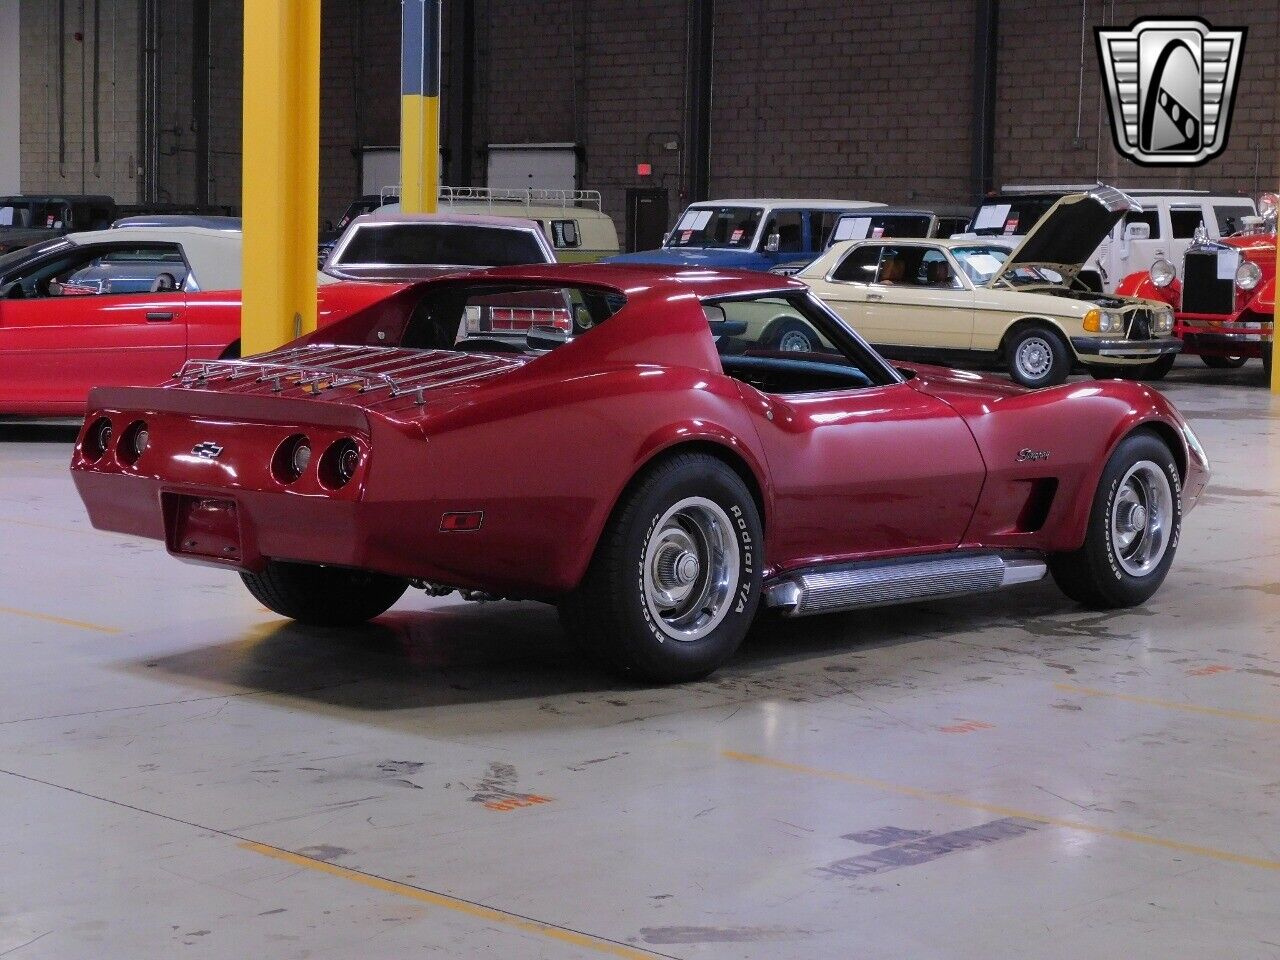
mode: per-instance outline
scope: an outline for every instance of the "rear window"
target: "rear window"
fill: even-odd
[[[546,262],[546,255],[530,231],[464,225],[419,223],[362,224],[340,253],[337,263],[342,266],[371,265],[441,265],[475,267],[505,266]]]
[[[492,353],[536,353],[554,348],[608,320],[626,304],[621,293],[596,287],[490,283],[486,284],[449,284],[431,287],[413,309],[400,345],[417,349],[440,349]]]

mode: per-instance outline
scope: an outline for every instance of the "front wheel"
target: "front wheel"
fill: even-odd
[[[791,317],[780,317],[771,322],[762,338],[762,342],[772,349],[787,352],[814,352],[818,346],[816,334],[810,326],[802,321]]]
[[[651,468],[623,498],[607,526],[583,583],[560,604],[561,622],[578,646],[625,678],[662,682],[679,682],[703,678],[725,662],[738,649],[754,617],[761,593],[763,535],[756,502],[740,477],[722,461],[702,453],[677,454]]]
[[[389,609],[406,591],[408,583],[402,579],[368,571],[270,560],[261,573],[241,573],[241,578],[252,595],[271,611],[303,623],[321,626],[350,626],[368,621]]]
[[[1181,526],[1180,475],[1169,447],[1155,434],[1141,429],[1122,441],[1108,461],[1091,505],[1084,544],[1077,551],[1051,556],[1048,564],[1055,581],[1067,596],[1093,609],[1107,609],[1134,606],[1147,601],[1162,584],[1176,552]]]
[[[1212,369],[1238,369],[1242,367],[1246,364],[1248,358],[1243,357],[1208,355],[1201,355],[1202,362],[1208,367]]]
[[[1012,335],[1006,346],[1010,375],[1019,384],[1032,388],[1048,387],[1064,382],[1071,371],[1072,351],[1062,336],[1048,327],[1035,326],[1023,328]]]

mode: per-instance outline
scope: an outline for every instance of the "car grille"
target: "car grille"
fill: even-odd
[[[1143,340],[1150,339],[1153,319],[1152,311],[1145,309],[1139,309],[1131,312],[1126,337],[1131,340]]]
[[[1217,275],[1218,256],[1216,252],[1188,252],[1184,259],[1182,302],[1183,311],[1193,313],[1230,315],[1234,312],[1235,300],[1234,279],[1219,279]]]

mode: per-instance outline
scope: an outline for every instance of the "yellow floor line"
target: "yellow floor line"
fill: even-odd
[[[488,922],[502,925],[602,954],[632,960],[648,960],[667,956],[536,920],[491,907],[386,879],[256,842],[243,842],[242,848],[303,868],[336,876],[379,891],[444,908]]]
[[[1280,871],[1280,861],[1256,857],[1131,831],[1109,828],[1070,819],[1044,815],[1019,809],[877,779],[787,762],[769,757],[723,749],[720,754],[728,759],[814,777],[859,785],[883,791],[962,808],[982,811],[1004,817],[1012,817],[1217,860]]]
[[[119,628],[96,624],[23,609],[5,606],[0,606],[0,614],[6,614],[91,631],[114,635],[124,632]]]
[[[1242,711],[1212,707],[1178,701],[1174,701],[1084,687],[1063,683],[1054,683],[1055,689],[1087,696],[1108,698],[1133,703],[1231,719],[1270,724],[1280,724],[1280,716],[1257,714]]]

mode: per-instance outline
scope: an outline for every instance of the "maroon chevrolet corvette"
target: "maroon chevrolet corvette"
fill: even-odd
[[[499,268],[419,283],[273,353],[237,360],[191,361],[164,386],[94,390],[71,466],[95,527],[161,539],[173,556],[237,570],[254,597],[284,616],[315,624],[353,624],[380,615],[411,586],[473,598],[527,598],[557,604],[567,631],[587,650],[629,676],[672,681],[705,676],[735,653],[761,603],[796,616],[980,592],[1052,576],[1067,596],[1097,609],[1141,604],[1157,590],[1173,561],[1183,517],[1207,484],[1208,459],[1188,424],[1164,397],[1137,382],[1089,381],[1032,392],[992,378],[924,366],[894,367],[882,359],[801,284],[771,275],[603,265]],[[565,323],[532,326],[518,339],[503,324],[505,305],[536,294],[564,305]],[[779,350],[776,332],[804,326],[810,351]]]

